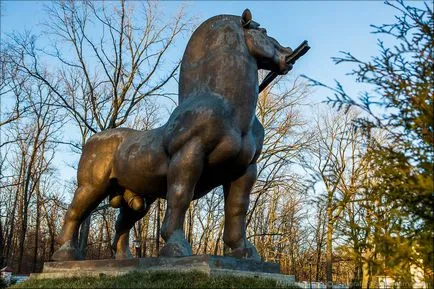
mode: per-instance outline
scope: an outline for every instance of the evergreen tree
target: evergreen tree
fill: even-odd
[[[365,132],[369,145],[368,150],[372,164],[372,178],[376,182],[368,182],[367,191],[375,193],[371,196],[393,212],[395,217],[394,229],[375,237],[377,244],[382,244],[375,249],[385,258],[385,266],[395,268],[399,276],[404,276],[403,268],[409,268],[406,264],[409,260],[425,269],[425,275],[432,288],[433,272],[433,258],[434,216],[433,151],[434,133],[433,80],[434,57],[433,53],[434,35],[434,24],[433,11],[429,3],[405,3],[401,0],[385,3],[397,10],[396,23],[373,26],[374,32],[385,38],[391,38],[395,44],[389,47],[382,40],[378,41],[379,54],[366,61],[361,60],[348,52],[343,52],[342,56],[333,58],[335,64],[351,63],[355,66],[349,74],[355,76],[356,82],[368,84],[375,89],[367,91],[356,99],[347,93],[339,82],[334,88],[307,77],[314,86],[325,87],[333,91],[333,96],[329,97],[327,102],[338,109],[347,112],[352,107],[357,107],[365,113],[356,120],[356,125]],[[386,131],[388,142],[377,142],[373,135],[376,131]]]

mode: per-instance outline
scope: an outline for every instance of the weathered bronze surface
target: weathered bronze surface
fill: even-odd
[[[246,238],[246,222],[245,217],[249,203],[249,195],[257,176],[256,163],[263,144],[264,131],[255,114],[258,95],[258,69],[270,70],[279,74],[286,74],[293,66],[286,61],[293,51],[289,48],[283,47],[252,19],[250,11],[246,9],[242,16],[222,15],[212,17],[199,26],[190,39],[182,60],[179,85],[179,105],[173,112],[166,124],[159,128],[148,131],[140,131],[124,128],[108,130],[92,136],[84,147],[78,169],[78,187],[65,217],[60,246],[51,259],[60,261],[81,259],[77,249],[77,235],[80,224],[103,199],[109,197],[111,205],[120,208],[116,229],[114,244],[117,259],[129,258],[129,232],[135,222],[146,214],[151,203],[157,198],[166,198],[167,206],[161,233],[166,243],[160,252],[160,256],[175,257],[192,255],[192,250],[184,235],[183,224],[186,211],[191,201],[201,197],[217,186],[223,185],[225,204],[224,242],[227,248],[225,255],[259,259],[256,249]]]
[[[41,273],[34,273],[30,275],[30,279],[84,278],[82,277],[121,276],[134,272],[143,274],[145,276],[150,273],[186,273],[191,272],[204,274],[210,277],[230,276],[256,278],[268,280],[272,280],[283,287],[294,286],[294,276],[282,274],[280,274],[280,264],[264,262],[252,259],[243,259],[226,256],[197,255],[193,256],[165,258],[154,257],[127,259],[84,260],[76,261],[68,261],[46,262]]]
[[[44,263],[43,273],[58,273],[72,271],[107,271],[112,270],[117,272],[124,269],[131,271],[136,270],[140,270],[154,267],[167,267],[190,266],[206,264],[209,268],[222,269],[228,269],[255,272],[276,273],[280,273],[280,264],[272,263],[249,259],[242,259],[225,256],[198,255],[179,258],[162,258],[154,257],[114,260],[113,259],[97,260],[48,262]]]

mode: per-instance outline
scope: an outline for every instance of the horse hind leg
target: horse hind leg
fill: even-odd
[[[129,233],[134,224],[146,215],[151,205],[155,199],[146,199],[142,201],[143,206],[140,210],[133,207],[135,206],[129,206],[125,201],[120,208],[120,211],[117,218],[115,227],[116,231],[115,236],[112,247],[115,252],[116,259],[128,259],[132,257],[131,253],[129,249]],[[127,196],[129,194],[126,189]]]
[[[57,261],[63,261],[83,259],[77,248],[78,238],[78,231],[81,224],[84,220],[97,206],[107,195],[107,186],[98,186],[87,184],[83,185],[80,185],[76,190],[72,201],[65,216],[63,227],[60,239],[61,247],[52,255],[52,260]]]
[[[241,258],[247,258],[260,260],[260,257],[255,247],[246,239],[246,214],[248,209],[250,193],[257,177],[257,171],[256,164],[251,164],[246,171],[244,175],[231,183],[224,185],[225,203],[225,222],[223,239],[225,244],[225,255]]]

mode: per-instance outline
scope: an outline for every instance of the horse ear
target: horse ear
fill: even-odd
[[[242,15],[242,21],[241,19],[242,25],[244,28],[248,28],[248,26],[249,26],[252,19],[252,15],[249,9],[245,9]]]

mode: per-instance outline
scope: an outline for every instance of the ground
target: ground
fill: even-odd
[[[152,273],[134,272],[123,276],[115,277],[102,276],[98,277],[74,278],[37,280],[29,280],[20,284],[12,286],[11,289],[20,288],[299,288],[297,287],[285,287],[278,284],[272,280],[265,280],[257,278],[226,276],[222,277],[218,276],[213,276],[209,277],[207,274],[199,272],[177,273],[158,272]]]

